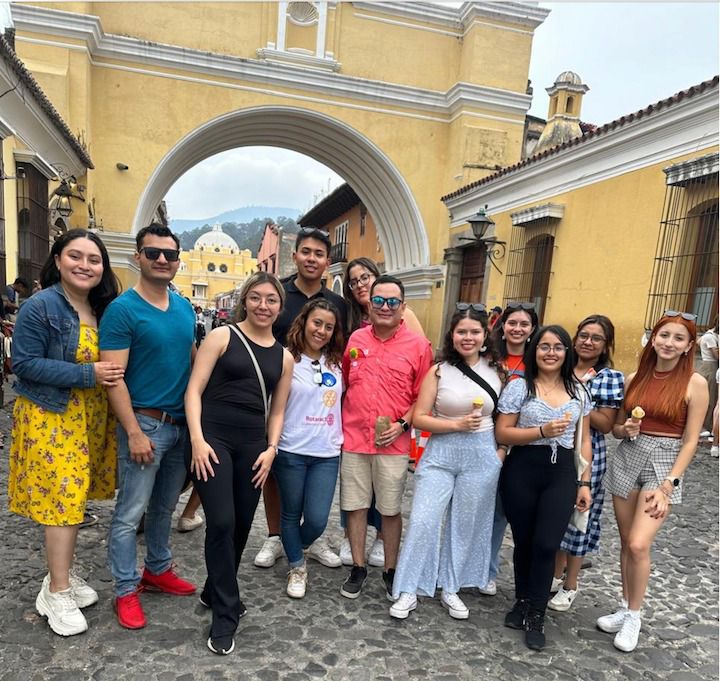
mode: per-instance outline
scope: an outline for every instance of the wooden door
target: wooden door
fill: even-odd
[[[483,302],[482,296],[486,259],[486,248],[483,246],[472,246],[465,249],[464,248],[459,297],[458,302],[479,303]]]

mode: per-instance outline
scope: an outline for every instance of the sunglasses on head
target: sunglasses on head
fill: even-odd
[[[457,302],[455,305],[457,311],[463,312],[469,309],[482,313],[487,311],[485,304],[479,303],[471,303]]]
[[[505,307],[512,310],[523,310],[528,311],[535,310],[535,303],[520,302],[514,301],[516,302],[509,302]]]
[[[387,298],[380,296],[371,296],[370,301],[373,308],[374,309],[378,310],[382,309],[385,304],[387,304],[388,308],[393,311],[397,310],[403,302],[400,298],[394,297]]]
[[[148,260],[154,261],[158,260],[161,254],[162,254],[167,262],[174,262],[178,260],[180,252],[179,249],[164,249],[153,247],[141,247],[137,253],[144,253]]]
[[[303,227],[299,229],[299,234],[306,235],[319,232],[326,236],[330,235],[328,231],[317,227]]]
[[[663,314],[664,317],[675,317],[679,316],[684,319],[688,321],[694,321],[697,319],[697,315],[691,313],[683,312],[672,310],[666,310]]]

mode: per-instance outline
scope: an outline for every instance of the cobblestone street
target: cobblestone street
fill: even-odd
[[[30,522],[7,512],[7,458],[10,406],[0,411],[0,428],[7,442],[0,467],[2,554],[0,589],[0,681],[52,681],[108,680],[186,681],[244,679],[303,681],[309,679],[395,680],[524,679],[562,680],[663,679],[686,681],[718,678],[718,460],[710,458],[708,447],[701,447],[687,475],[686,504],[674,512],[659,535],[653,557],[654,564],[638,650],[628,655],[614,649],[611,636],[595,629],[595,618],[614,609],[619,591],[618,539],[609,498],[606,504],[602,552],[581,575],[581,592],[569,613],[547,612],[548,647],[540,654],[525,649],[521,633],[504,628],[501,621],[513,598],[509,530],[503,550],[503,566],[496,597],[481,596],[475,590],[462,593],[471,613],[468,621],[453,621],[437,600],[423,599],[405,622],[390,619],[379,568],[371,568],[364,592],[355,602],[343,598],[338,591],[347,569],[330,569],[311,562],[308,594],[304,600],[294,602],[285,595],[286,566],[282,560],[269,570],[254,568],[251,560],[264,539],[264,516],[261,503],[240,571],[241,594],[249,612],[239,627],[236,652],[225,659],[212,655],[205,646],[210,617],[196,599],[145,593],[141,598],[150,624],[141,631],[126,631],[117,624],[112,608],[111,579],[105,564],[107,532],[113,503],[93,503],[90,510],[100,517],[97,525],[80,531],[77,566],[100,595],[100,603],[84,611],[91,627],[86,634],[65,639],[55,636],[34,610],[34,601],[46,569],[40,530]],[[186,534],[173,533],[172,539],[179,573],[199,583],[204,580],[203,529]],[[337,504],[330,519],[332,542],[340,542]],[[411,507],[412,479],[410,475],[404,513]]]

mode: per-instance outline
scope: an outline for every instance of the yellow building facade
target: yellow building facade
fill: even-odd
[[[450,239],[447,211],[438,198],[521,158],[525,116],[532,100],[526,89],[533,33],[549,11],[523,2],[466,2],[458,7],[418,2],[327,2],[61,3],[19,3],[12,6],[18,52],[70,126],[87,144],[97,167],[82,178],[124,284],[135,280],[131,261],[133,233],[146,224],[172,184],[198,161],[230,148],[249,145],[276,145],[311,156],[343,176],[358,194],[377,227],[387,269],[404,279],[413,307],[435,341],[440,331],[445,273],[442,254]]]
[[[211,231],[200,236],[190,251],[181,252],[181,264],[174,282],[181,294],[189,298],[193,305],[198,305],[205,309],[214,307],[216,297],[241,285],[244,280],[257,269],[257,261],[248,249],[241,250],[231,236],[222,231],[222,226],[216,223]]]
[[[608,315],[616,327],[616,365],[625,372],[634,369],[641,349],[641,338],[667,308],[697,314],[700,331],[710,326],[718,311],[718,77],[538,154],[442,198],[452,216],[453,236],[446,257],[448,280],[456,281],[469,236],[468,219],[485,206],[495,225],[487,236],[499,242],[480,246],[488,257],[480,298],[491,307],[518,300],[534,302],[543,323],[558,323],[573,331],[580,320],[593,312]],[[446,287],[446,315],[460,295],[458,285]]]

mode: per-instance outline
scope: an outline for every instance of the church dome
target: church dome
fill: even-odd
[[[578,85],[582,85],[582,80],[580,76],[576,73],[571,71],[565,71],[560,74],[555,80],[555,85],[565,84]]]
[[[223,232],[221,224],[215,224],[210,232],[203,233],[196,241],[194,245],[194,249],[204,249],[225,248],[238,251],[239,247],[233,238],[229,235]]]

